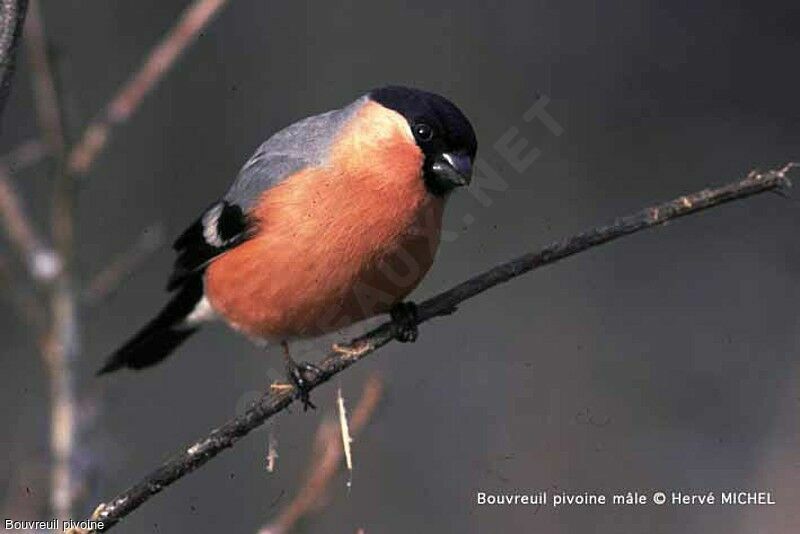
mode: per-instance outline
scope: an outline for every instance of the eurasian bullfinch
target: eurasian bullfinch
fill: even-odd
[[[174,243],[177,258],[166,288],[175,294],[158,315],[109,358],[99,374],[126,367],[140,369],[161,361],[205,322],[218,318],[257,342],[283,344],[288,374],[304,403],[309,404],[305,383],[314,366],[293,362],[286,344],[293,339],[322,335],[378,314],[390,312],[403,342],[416,338],[415,307],[403,300],[416,287],[431,266],[439,241],[444,203],[453,189],[469,184],[478,141],[467,117],[443,96],[415,89],[395,86],[376,89],[340,109],[307,118],[276,133],[261,145],[246,163],[227,193],[209,207]]]

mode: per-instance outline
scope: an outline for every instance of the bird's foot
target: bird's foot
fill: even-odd
[[[286,364],[287,376],[288,380],[293,384],[297,392],[295,397],[300,400],[303,406],[303,411],[307,411],[309,408],[316,409],[316,406],[310,401],[310,392],[309,381],[321,374],[321,370],[316,366],[308,362],[296,362],[292,359],[288,359]]]
[[[304,412],[309,408],[316,409],[316,407],[310,400],[310,390],[309,381],[315,378],[321,374],[321,370],[314,365],[308,362],[303,362],[297,363],[291,356],[287,342],[283,341],[281,344],[283,350],[286,369],[288,379],[294,386],[297,392],[295,397],[302,402]]]
[[[395,305],[390,312],[390,316],[394,324],[395,334],[395,339],[402,343],[415,342],[418,336],[418,312],[416,304],[412,302],[402,302]]]

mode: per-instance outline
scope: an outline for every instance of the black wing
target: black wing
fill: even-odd
[[[203,297],[203,281],[199,275],[187,277],[173,297],[155,318],[138,331],[132,338],[110,356],[97,374],[104,374],[126,367],[134,369],[141,369],[156,364],[168,356],[172,351],[197,330],[198,326],[187,324],[186,320],[194,310]]]
[[[223,200],[214,204],[174,242],[173,248],[179,253],[173,271],[169,279],[167,288],[171,291],[177,290],[171,299],[158,315],[141,329],[124,345],[110,356],[99,373],[108,373],[125,367],[139,369],[156,364],[165,358],[197,329],[199,325],[190,323],[189,319],[203,298],[203,271],[211,260],[245,240],[252,234],[250,225],[240,206]]]
[[[244,213],[241,207],[236,204],[225,201],[219,201],[209,207],[199,219],[183,232],[173,244],[173,248],[178,254],[173,271],[168,281],[167,290],[172,291],[182,286],[193,274],[202,272],[209,262],[219,255],[239,244],[251,236],[253,226]]]

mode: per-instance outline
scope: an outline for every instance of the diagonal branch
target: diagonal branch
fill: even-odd
[[[208,23],[229,0],[195,0],[192,4],[185,10],[175,25],[153,49],[142,65],[120,89],[99,116],[89,124],[80,140],[73,148],[68,158],[67,169],[70,174],[82,176],[87,173],[98,155],[106,145],[114,125],[125,122],[138,107],[142,100],[157,84]]]
[[[0,163],[0,220],[13,244],[20,252],[32,276],[39,281],[50,281],[58,269],[58,259],[34,230],[30,221],[9,178],[9,170],[5,164]],[[10,92],[15,66],[15,56],[28,4],[28,0],[0,0],[0,116]]]
[[[57,161],[62,160],[65,143],[58,93],[47,48],[47,41],[40,6],[38,0],[30,0],[29,14],[25,30],[24,39],[28,54],[31,71],[36,114],[42,137],[50,155]]]
[[[45,242],[35,229],[28,214],[23,207],[22,202],[10,177],[10,173],[4,164],[0,161],[0,224],[10,240],[21,256],[32,278],[38,282],[49,282],[57,275],[61,267],[60,258]]]
[[[596,227],[521,256],[477,275],[421,303],[418,308],[418,323],[426,322],[436,317],[452,314],[460,303],[478,294],[530,271],[624,236],[663,224],[668,221],[741,199],[769,191],[778,191],[791,185],[786,173],[796,164],[790,164],[783,168],[763,173],[753,172],[745,179],[714,189],[707,189],[641,210],[633,214],[615,219],[610,224]],[[171,458],[140,481],[97,509],[93,518],[104,522],[105,530],[111,527],[166,487],[204,464],[270,418],[288,407],[294,401],[295,391],[293,387],[281,385],[267,393],[243,414],[215,429],[206,437],[196,442]],[[386,322],[365,334],[354,339],[348,345],[349,351],[335,351],[328,354],[319,365],[320,373],[307,382],[311,390],[394,339],[396,328],[391,322]]]

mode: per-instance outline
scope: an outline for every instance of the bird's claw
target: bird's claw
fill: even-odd
[[[321,371],[318,367],[308,362],[302,362],[298,363],[291,359],[287,361],[287,376],[290,382],[294,385],[297,392],[295,396],[300,400],[303,406],[303,411],[307,411],[308,408],[315,409],[317,408],[310,400],[309,374],[312,378],[319,375]]]
[[[395,305],[390,312],[390,316],[394,324],[395,330],[395,339],[403,343],[414,342],[418,337],[418,312],[416,304],[412,302],[402,302]]]

